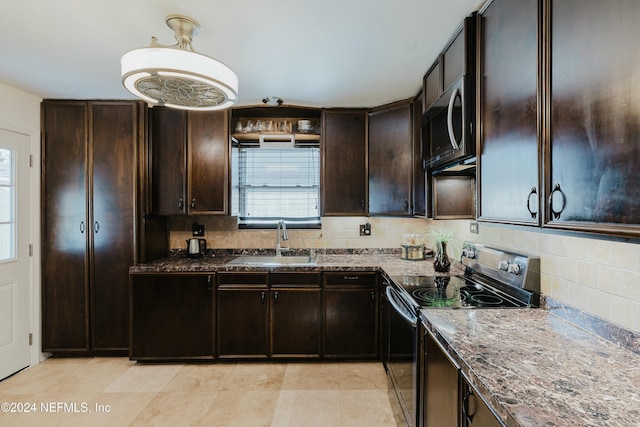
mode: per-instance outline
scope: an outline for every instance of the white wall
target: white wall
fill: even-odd
[[[34,159],[30,177],[31,183],[30,212],[30,225],[31,234],[30,239],[34,247],[34,255],[31,259],[30,278],[30,299],[31,303],[30,324],[30,330],[33,334],[33,343],[30,354],[31,365],[36,364],[41,358],[41,351],[40,280],[40,164],[40,108],[41,98],[0,83],[0,128],[15,132],[26,134],[30,137],[30,149]]]

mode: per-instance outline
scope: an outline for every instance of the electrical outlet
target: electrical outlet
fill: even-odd
[[[194,222],[192,225],[192,236],[197,236],[202,237],[205,235],[204,226],[205,225],[199,224],[198,224]]]
[[[476,222],[471,222],[470,225],[470,233],[477,234],[479,233],[478,228],[478,223]]]
[[[370,223],[365,223],[367,224],[361,224],[360,227],[360,236],[370,236],[371,234],[371,227]]]

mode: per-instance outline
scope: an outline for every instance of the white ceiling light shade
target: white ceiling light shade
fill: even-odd
[[[151,104],[190,110],[219,110],[228,108],[238,101],[238,78],[230,68],[212,58],[195,52],[191,45],[192,37],[199,33],[200,25],[194,19],[180,15],[171,15],[166,18],[166,23],[174,32],[178,43],[173,46],[164,46],[157,43],[157,39],[152,37],[151,47],[133,50],[125,54],[121,59],[121,74],[123,86],[133,94]]]

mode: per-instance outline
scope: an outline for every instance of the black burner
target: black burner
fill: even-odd
[[[471,300],[478,305],[487,306],[499,306],[504,303],[504,299],[503,299],[496,295],[483,294],[471,295]]]

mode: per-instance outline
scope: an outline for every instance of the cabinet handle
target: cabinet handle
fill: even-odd
[[[371,303],[370,306],[373,307],[375,306],[375,293],[376,292],[372,291],[370,293],[370,299]]]
[[[559,183],[557,183],[552,191],[549,196],[549,207],[554,219],[559,219],[562,212],[566,206],[566,197],[564,192],[562,191]],[[562,198],[562,205],[559,211],[555,211],[553,208],[553,198],[556,191],[560,194]]]
[[[274,296],[274,303],[278,304],[276,303],[278,303],[279,292],[277,291],[275,291]]]
[[[461,96],[459,93],[459,89],[455,89],[451,95],[448,106],[447,115],[447,127],[449,135],[450,143],[454,150],[459,150],[460,148],[455,138],[454,126],[453,121],[453,112],[456,99]]]
[[[427,338],[428,334],[425,332],[423,335],[422,339],[423,345],[423,353],[425,357],[426,357],[428,353],[427,350]]]
[[[183,210],[184,208],[184,201],[183,199],[179,199],[178,208],[179,210]]]
[[[266,296],[266,292],[262,291],[264,292],[261,292],[261,304],[264,305],[265,303]]]
[[[407,199],[405,199],[404,202],[404,210],[405,212],[409,212],[409,203]]]
[[[85,225],[84,221],[81,221],[80,226],[80,230],[81,234],[84,234],[85,230]]]
[[[471,389],[469,388],[466,393],[463,399],[462,405],[462,409],[465,419],[466,417],[467,424],[472,424],[473,422],[473,415],[469,414],[468,407],[468,398],[473,394]]]
[[[100,228],[100,226],[98,222],[99,221],[95,221],[94,226],[94,233],[97,234]]]
[[[537,216],[537,208],[534,212],[531,208],[531,204],[530,204],[532,197],[530,196],[535,195],[537,196],[537,192],[536,187],[532,187],[527,199],[527,209],[531,215],[532,219],[535,219]],[[537,199],[538,198],[534,199],[537,200]]]
[[[213,276],[209,275],[207,277],[207,290],[211,291],[212,289],[212,277]]]
[[[364,212],[365,212],[365,201],[363,200],[361,200],[361,211]]]
[[[343,276],[343,279],[346,280],[358,280],[359,278],[359,276]]]
[[[196,200],[194,197],[191,202],[191,209],[195,209],[196,204]]]

